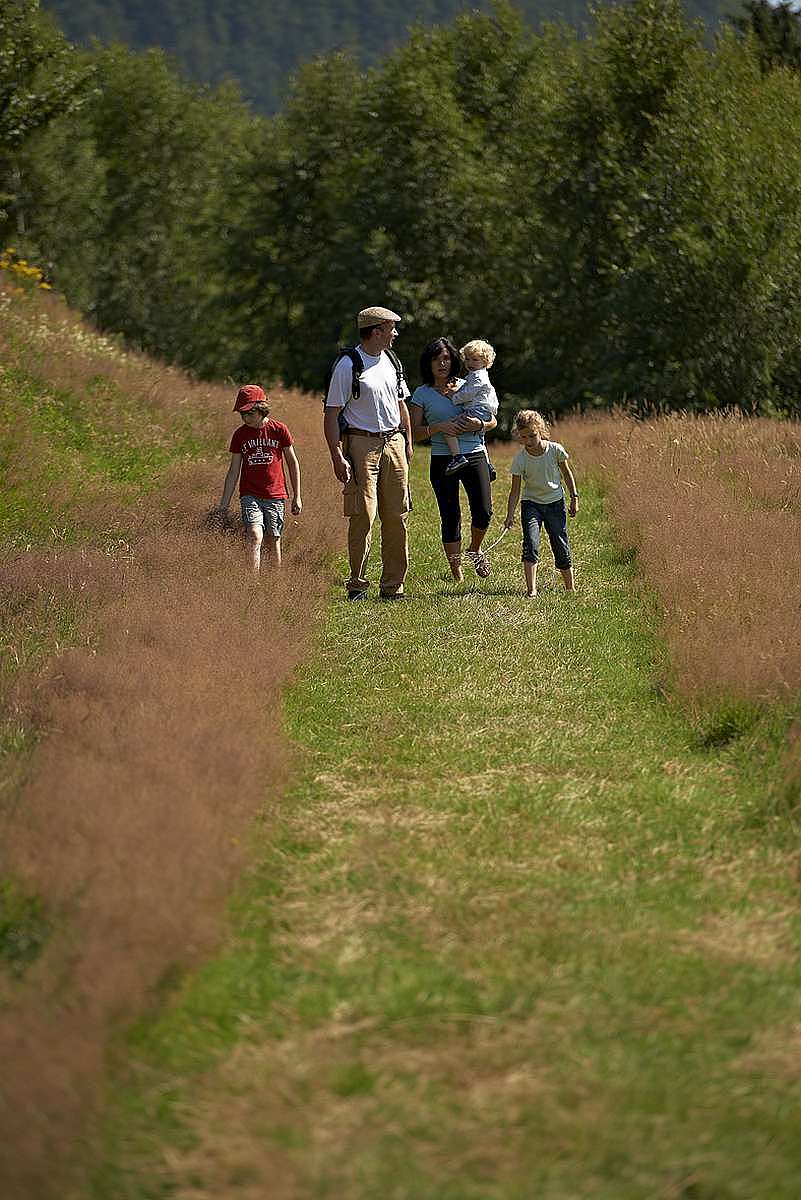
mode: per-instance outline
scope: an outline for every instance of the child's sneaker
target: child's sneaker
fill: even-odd
[[[466,465],[468,461],[465,455],[460,455],[452,457],[446,467],[444,474],[449,475],[456,473]]]

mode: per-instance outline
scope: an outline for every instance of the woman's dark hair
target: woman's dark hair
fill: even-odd
[[[419,372],[424,384],[433,386],[434,378],[431,365],[434,357],[439,356],[444,350],[449,353],[451,361],[451,369],[449,375],[449,380],[456,379],[459,375],[462,366],[459,352],[450,340],[444,337],[440,337],[428,343],[422,351],[419,362]]]

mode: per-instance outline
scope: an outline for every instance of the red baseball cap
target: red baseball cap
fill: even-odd
[[[240,388],[237,394],[233,411],[238,412],[247,412],[258,404],[267,402],[267,396],[263,389],[258,385],[248,384]]]

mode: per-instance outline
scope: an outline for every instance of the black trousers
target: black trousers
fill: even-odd
[[[479,529],[488,529],[493,512],[488,461],[482,449],[469,455],[467,464],[457,473],[445,476],[445,469],[450,461],[450,455],[432,455],[430,462],[430,479],[439,508],[443,543],[461,541],[461,513],[459,488],[461,483],[465,490],[470,510],[472,526]]]

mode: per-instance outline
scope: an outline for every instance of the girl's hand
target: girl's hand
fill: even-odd
[[[577,514],[578,504],[578,496],[574,496],[570,498],[569,509],[569,514],[571,518],[575,518]]]
[[[302,502],[300,498],[295,498],[292,503],[291,510],[293,515],[300,515],[303,507]]]
[[[515,518],[507,516],[504,522],[503,527],[507,531],[513,529],[514,519]]]

